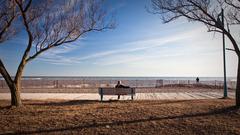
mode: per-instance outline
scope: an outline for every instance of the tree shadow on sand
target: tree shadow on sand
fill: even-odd
[[[35,105],[39,106],[37,105],[42,106],[68,106],[79,105],[88,104],[92,104],[100,101],[96,100],[71,100],[69,101],[51,101],[47,102],[33,103],[26,103],[26,105]]]
[[[87,104],[102,103],[110,103],[117,102],[122,103],[122,102],[126,103],[124,102],[130,102],[126,100],[127,101],[113,100],[100,101],[98,100],[69,100],[71,101],[67,100],[69,101],[51,101],[47,102],[31,103],[25,103],[25,105],[34,105],[39,106],[37,105],[44,106],[67,106],[80,105]]]
[[[111,126],[115,126],[129,124],[146,122],[155,121],[168,120],[183,119],[188,118],[201,117],[215,115],[227,114],[238,113],[239,110],[240,109],[234,106],[231,106],[229,107],[213,110],[208,112],[191,114],[178,115],[159,117],[151,117],[143,119],[130,120],[120,121],[107,122],[103,123],[98,123],[88,124],[76,126],[61,128],[47,129],[43,130],[31,131],[24,131],[12,133],[6,133],[9,134],[32,134],[45,133],[60,132],[71,131],[76,130],[76,131],[80,130],[84,128],[91,128]]]
[[[11,105],[7,105],[5,106],[0,106],[0,110],[5,109],[11,109],[13,107]]]

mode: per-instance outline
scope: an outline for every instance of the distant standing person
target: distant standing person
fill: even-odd
[[[129,86],[125,86],[121,84],[121,81],[118,81],[116,86],[114,87],[117,88],[131,88]],[[120,99],[120,95],[118,95],[118,99]]]
[[[200,79],[197,77],[196,79],[196,83],[199,83]]]

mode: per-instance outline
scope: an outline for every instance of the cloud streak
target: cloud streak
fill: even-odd
[[[143,51],[153,50],[160,47],[170,48],[174,46],[167,45],[169,44],[173,44],[173,43],[177,44],[179,42],[184,41],[188,39],[194,38],[195,35],[202,29],[198,28],[196,29],[191,30],[184,32],[183,32],[169,36],[159,38],[145,39],[136,41],[128,42],[121,44],[117,45],[117,48],[112,48],[105,51],[102,51],[91,54],[84,56],[80,56],[82,57],[76,56],[72,57],[65,55],[68,53],[74,52],[79,48],[73,44],[68,44],[54,50],[54,49],[43,55],[39,58],[39,60],[53,64],[64,65],[70,65],[82,63],[86,61],[93,61],[97,59],[102,61],[100,65],[108,65],[124,63],[135,61],[138,61],[145,58],[146,56],[137,57],[133,56],[130,58],[123,58],[123,55],[130,56],[129,54],[135,53],[139,53],[141,55]],[[115,58],[113,57],[117,57],[117,59],[121,58],[121,60],[115,61],[113,58],[112,61],[108,62],[105,61],[100,59],[109,59],[110,57]],[[95,64],[99,64],[99,62],[92,62]],[[150,56],[153,57],[159,57],[157,56]],[[104,64],[103,62],[107,62]]]
[[[80,63],[80,61],[76,61],[74,57],[70,57],[64,56],[65,54],[70,53],[77,50],[79,47],[75,44],[77,43],[68,43],[70,44],[66,44],[61,46],[60,47],[51,49],[46,52],[42,54],[41,55],[38,59],[38,60],[46,62],[51,64],[62,65],[70,65],[78,63]]]

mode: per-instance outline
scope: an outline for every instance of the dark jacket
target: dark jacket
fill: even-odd
[[[118,84],[114,87],[117,88],[131,88],[129,86],[125,86],[121,84]]]

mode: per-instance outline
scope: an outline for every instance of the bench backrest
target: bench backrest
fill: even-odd
[[[99,88],[99,94],[104,95],[128,95],[135,94],[135,88]]]

